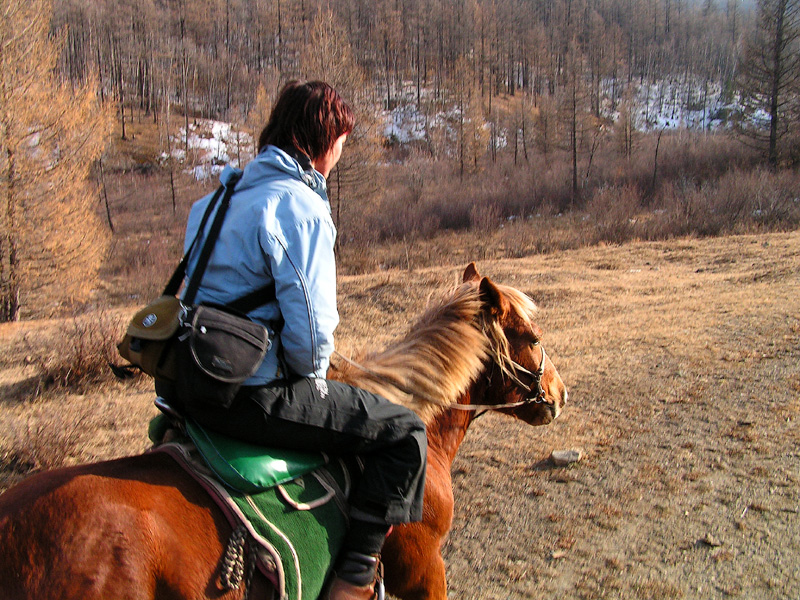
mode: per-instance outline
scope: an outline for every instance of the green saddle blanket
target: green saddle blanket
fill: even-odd
[[[186,432],[205,463],[225,487],[229,498],[250,523],[250,530],[257,533],[256,540],[275,551],[280,558],[284,579],[284,598],[295,600],[317,600],[347,531],[347,499],[351,485],[351,467],[341,460],[329,460],[324,454],[310,454],[263,447],[241,442],[210,431],[186,419]],[[151,438],[158,436],[154,432],[164,423],[151,423]]]

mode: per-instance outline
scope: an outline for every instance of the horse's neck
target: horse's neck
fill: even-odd
[[[466,434],[467,430],[475,415],[474,412],[450,409],[437,415],[427,428],[429,446],[436,449],[452,463],[461,444]],[[469,404],[469,393],[459,403]]]

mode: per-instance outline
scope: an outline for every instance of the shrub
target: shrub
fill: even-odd
[[[665,131],[659,141],[657,170],[654,163],[658,135],[643,135],[631,157],[622,156],[608,138],[592,149],[590,166],[588,146],[583,143],[578,159],[578,195],[573,197],[571,156],[563,148],[553,147],[546,156],[530,148],[527,155],[498,152],[495,160],[483,160],[479,171],[460,177],[458,165],[444,154],[438,160],[422,149],[399,148],[386,156],[392,159],[377,171],[379,196],[346,198],[335,206],[339,267],[343,273],[361,273],[381,268],[408,268],[445,262],[454,250],[451,232],[459,235],[457,253],[478,256],[526,255],[603,242],[619,243],[635,238],[655,240],[687,235],[706,235],[790,228],[800,223],[797,173],[791,172],[771,173],[758,168],[758,156],[724,132]],[[118,303],[150,300],[160,292],[181,254],[186,215],[192,202],[214,188],[215,182],[198,183],[183,175],[177,176],[178,208],[173,214],[169,180],[164,172],[147,176],[124,173],[108,185],[116,231],[111,252],[102,273]],[[450,240],[438,246],[437,238]]]
[[[109,364],[119,362],[116,346],[124,331],[122,319],[103,310],[96,310],[65,322],[64,328],[59,330],[54,339],[34,345],[27,337],[26,342],[31,352],[31,361],[38,367],[41,386],[67,389],[83,393],[93,386],[115,380]]]
[[[496,204],[481,203],[477,203],[472,206],[470,213],[471,228],[479,232],[487,232],[496,228],[501,220],[500,210]]]
[[[388,190],[381,208],[373,214],[373,236],[381,240],[403,239],[408,236],[412,238],[431,235],[440,228],[439,217],[427,202],[423,202],[412,190],[402,189]]]
[[[63,418],[63,412],[47,409],[39,410],[37,415],[28,416],[24,423],[17,422],[5,423],[7,429],[4,433],[5,442],[0,453],[0,469],[18,474],[26,474],[34,471],[51,469],[62,466],[68,462],[70,458],[77,456],[82,431],[84,430],[87,419],[85,414],[79,415],[77,419],[70,421]]]
[[[586,209],[594,225],[593,238],[592,243],[602,242],[622,243],[631,239],[634,235],[637,215],[640,211],[641,201],[641,193],[633,186],[628,184],[623,186],[610,186],[599,189],[587,204]]]
[[[763,168],[750,171],[735,170],[725,174],[718,180],[699,185],[685,181],[680,181],[663,190],[658,219],[650,225],[647,238],[658,239],[692,234],[706,236],[734,233],[739,233],[795,227],[800,221],[800,202],[797,198],[797,175],[791,172],[773,173]]]

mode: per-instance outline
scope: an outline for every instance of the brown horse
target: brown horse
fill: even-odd
[[[272,597],[272,589],[264,577],[254,576],[251,585],[228,591],[220,583],[220,562],[232,529],[221,512],[196,483],[163,454],[154,453],[36,474],[0,496],[0,576],[3,597],[9,600],[125,599],[138,600],[254,599]],[[558,416],[568,396],[563,383],[539,342],[540,332],[531,319],[535,306],[523,293],[482,278],[471,264],[464,273],[464,282],[449,298],[428,310],[402,341],[385,352],[360,358],[357,363],[346,360],[331,376],[381,393],[418,410],[428,425],[429,450],[423,522],[394,528],[383,552],[387,590],[402,599],[446,599],[445,569],[439,548],[451,524],[454,504],[449,467],[475,413],[472,409],[490,406],[533,425],[546,424]]]

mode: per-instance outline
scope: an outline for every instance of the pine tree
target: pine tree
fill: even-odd
[[[51,39],[49,29],[52,7],[49,0],[0,0],[0,321],[17,320],[23,307],[35,303],[41,308],[85,299],[91,288],[101,261],[107,237],[94,205],[97,197],[86,181],[92,164],[100,155],[112,122],[110,112],[98,104],[92,81],[75,87],[59,82],[54,73],[62,38]]]
[[[797,104],[798,84],[800,80],[800,0],[758,0],[758,23],[749,40],[740,72],[739,81],[744,109],[738,126],[743,140],[756,146],[763,150],[771,167],[775,168],[786,153],[788,144],[800,125]]]

